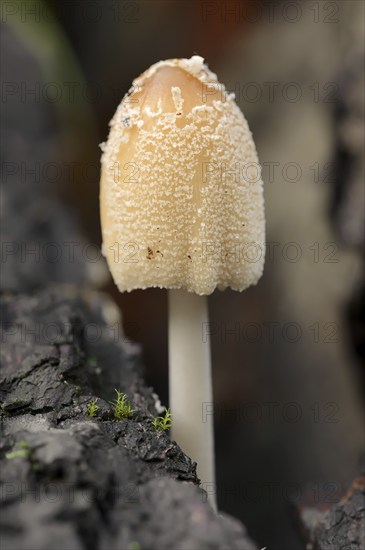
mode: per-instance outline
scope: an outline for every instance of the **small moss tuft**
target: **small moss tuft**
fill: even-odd
[[[5,457],[6,459],[21,458],[30,458],[31,454],[28,443],[24,441],[19,441],[16,446],[18,447],[18,448],[8,453],[6,453]]]
[[[87,405],[87,413],[89,417],[94,417],[96,414],[99,409],[100,411],[100,408],[97,404],[98,399],[97,398],[93,400]]]
[[[31,466],[34,471],[39,471],[41,468],[40,464],[34,459],[31,449],[29,448],[29,444],[25,441],[19,441],[16,445],[14,450],[8,453],[6,453],[5,457],[6,459],[23,458],[29,460]]]
[[[114,416],[117,420],[128,418],[133,411],[131,404],[128,400],[126,394],[119,391],[116,388],[115,390],[117,394],[117,398],[114,401],[109,403],[115,408],[113,409]]]
[[[167,409],[164,416],[157,417],[153,419],[152,423],[153,427],[156,431],[165,431],[169,429],[172,425],[173,423],[171,415],[170,409]]]

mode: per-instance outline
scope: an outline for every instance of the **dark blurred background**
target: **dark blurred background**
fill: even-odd
[[[166,291],[153,289],[121,295],[114,286],[99,252],[101,241],[98,207],[100,143],[107,138],[109,121],[134,77],[160,59],[201,55],[236,98],[254,134],[265,181],[268,250],[264,276],[257,286],[242,293],[216,292],[208,299],[211,314],[216,424],[217,487],[219,508],[243,520],[255,542],[272,550],[293,550],[305,548],[296,525],[297,508],[304,502],[325,508],[339,500],[353,478],[363,470],[363,401],[360,388],[364,378],[364,166],[363,161],[364,139],[364,2],[355,0],[325,2],[145,0],[121,1],[108,0],[32,1],[6,1],[2,2],[2,201],[5,244],[11,242],[4,265],[2,289],[33,290],[48,281],[92,284],[111,294],[120,307],[126,336],[141,343],[147,382],[154,387],[164,404],[168,403]],[[40,242],[62,243],[62,258],[57,261],[27,253]],[[74,242],[75,256],[71,262],[63,243]],[[33,276],[32,261],[38,264],[37,276]]]

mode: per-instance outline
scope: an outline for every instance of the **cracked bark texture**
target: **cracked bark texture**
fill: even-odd
[[[4,294],[1,299],[2,337],[0,393],[1,399],[1,549],[6,550],[45,550],[56,545],[57,550],[122,550],[185,548],[254,550],[255,546],[248,538],[241,523],[223,514],[216,515],[207,502],[206,495],[198,486],[196,466],[169,437],[167,433],[154,431],[151,420],[161,412],[157,396],[143,384],[138,347],[124,339],[116,308],[107,296],[92,290],[79,290],[71,286],[55,286],[34,294],[22,295]],[[128,419],[120,420],[114,419],[111,401],[115,399],[115,388],[127,393],[134,410]],[[94,418],[88,415],[87,406],[95,398],[99,407]]]
[[[300,518],[305,536],[308,541],[307,550],[362,550],[365,546],[365,479],[362,475],[354,481],[347,493],[340,501],[327,510],[316,507],[302,507],[300,514]]]

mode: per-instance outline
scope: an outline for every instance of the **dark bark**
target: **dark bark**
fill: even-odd
[[[143,383],[139,361],[139,347],[124,340],[115,307],[106,296],[91,290],[78,291],[74,287],[60,286],[31,295],[4,295],[1,301],[2,327],[1,401],[2,405],[1,432],[1,502],[2,550],[80,549],[121,550],[186,548],[191,549],[254,549],[241,524],[225,515],[215,515],[206,500],[206,494],[199,489],[195,465],[165,433],[153,430],[152,419],[158,415],[158,397]],[[113,415],[113,407],[109,402],[115,398],[115,388],[127,394],[135,410],[126,420],[116,420]],[[87,405],[96,397],[99,408],[94,418],[87,415]],[[113,319],[113,326],[107,324],[106,318]]]
[[[353,483],[346,495],[336,504],[328,510],[324,510],[319,507],[301,507],[300,516],[302,527],[306,537],[309,541],[308,549],[313,550],[361,550],[365,548],[365,481],[364,477],[359,477]]]

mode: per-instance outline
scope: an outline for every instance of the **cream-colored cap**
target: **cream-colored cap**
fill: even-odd
[[[156,63],[134,81],[132,87],[123,99],[110,123],[111,129],[107,142],[103,144],[101,186],[100,193],[103,251],[116,284],[121,291],[154,287],[183,289],[203,295],[229,287],[240,291],[257,282],[262,274],[265,254],[265,224],[262,180],[255,145],[246,120],[234,100],[234,95],[227,92],[198,55],[188,59],[173,59]]]

